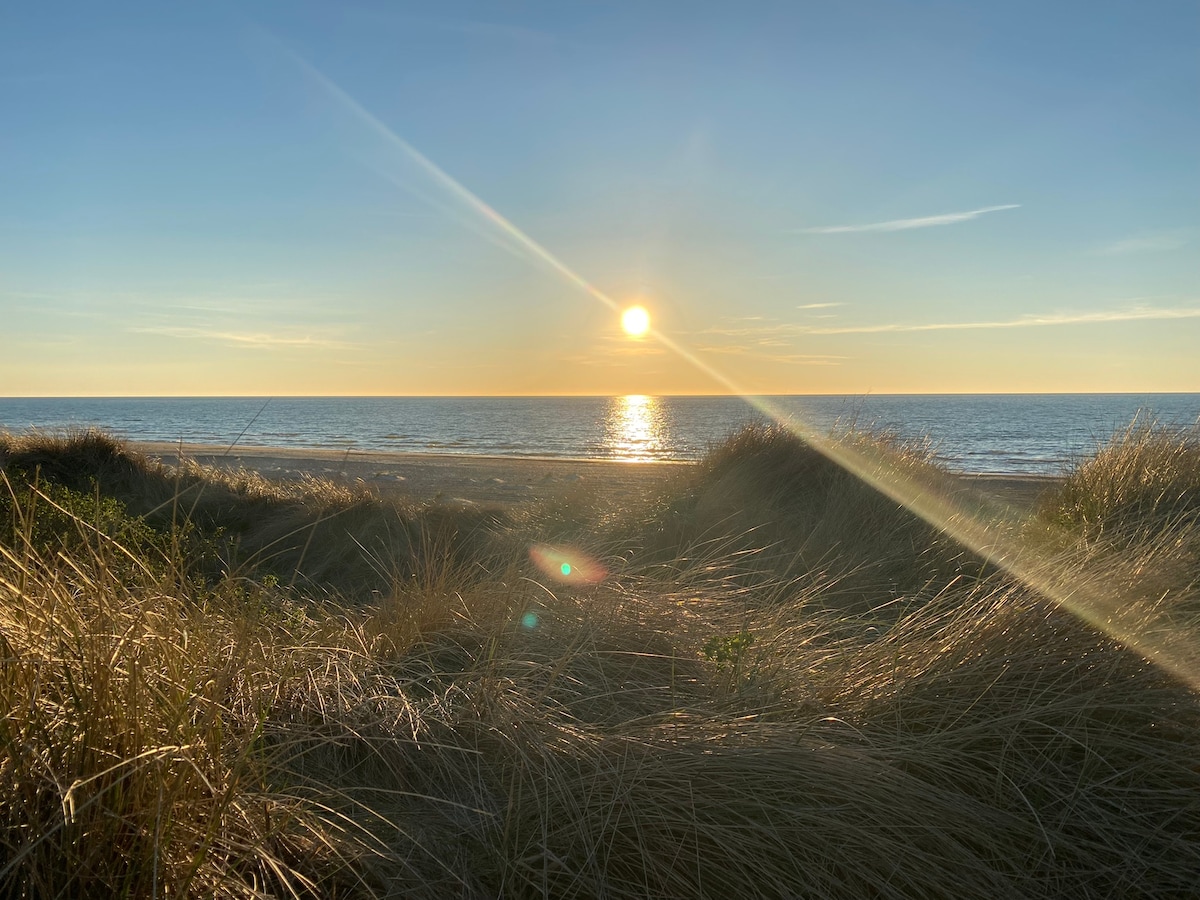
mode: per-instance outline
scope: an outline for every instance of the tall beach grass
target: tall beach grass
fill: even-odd
[[[615,897],[1167,897],[1195,895],[1200,864],[1200,705],[1193,689],[1107,634],[975,557],[779,428],[735,434],[668,492],[621,510],[581,497],[506,511],[400,501],[332,482],[273,483],[252,474],[153,464],[101,433],[0,438],[0,892],[7,896]],[[1081,464],[1029,514],[1028,538],[1083,579],[1096,559],[1131,561],[1110,590],[1172,609],[1177,628],[1195,629],[1200,441],[1195,433],[1138,426]],[[556,542],[601,562],[608,577],[587,585],[551,580],[529,560],[531,545]],[[908,470],[939,478],[919,449],[852,432]]]

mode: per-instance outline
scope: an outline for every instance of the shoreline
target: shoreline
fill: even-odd
[[[254,471],[267,478],[285,480],[313,477],[345,482],[361,482],[384,493],[397,493],[421,500],[441,498],[476,504],[515,504],[582,488],[620,500],[658,489],[695,467],[695,461],[640,461],[442,454],[378,450],[300,448],[126,441],[128,447],[148,457],[175,465],[181,455],[202,465]],[[1032,474],[986,473],[950,473],[960,486],[1015,507],[1031,507],[1045,490],[1063,482],[1061,476]]]

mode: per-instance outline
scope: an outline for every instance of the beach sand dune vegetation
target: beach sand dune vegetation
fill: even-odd
[[[385,496],[364,487],[314,479],[280,483],[246,472],[154,463],[103,433],[0,437],[0,892],[5,896],[613,897],[1161,897],[1194,895],[1200,864],[1200,703],[1192,687],[951,541],[781,430],[768,428],[737,433],[676,482],[624,504],[576,490],[505,509]],[[1087,579],[1090,564],[1117,554],[1130,562],[1111,589],[1149,597],[1195,635],[1200,515],[1200,437],[1141,424],[1078,465],[1021,524],[1030,540]],[[604,579],[554,580],[530,561],[529,548],[549,544],[595,562]],[[914,472],[932,466],[922,450],[879,435],[850,433]]]

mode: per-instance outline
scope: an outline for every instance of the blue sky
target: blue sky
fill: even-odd
[[[0,392],[11,395],[181,394],[832,393],[959,391],[1197,390],[1200,377],[1200,12],[1194,3],[824,4],[563,3],[351,4],[282,2],[237,4],[39,4],[5,11],[0,29],[0,312]],[[636,341],[621,334],[616,309],[636,301],[650,309],[659,337]]]

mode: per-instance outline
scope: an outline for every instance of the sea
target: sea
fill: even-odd
[[[493,397],[390,397],[0,398],[0,430],[17,433],[96,427],[128,440],[234,445],[545,458],[623,460],[634,462],[694,460],[745,424],[769,422],[764,406],[792,421],[823,431],[848,426],[888,430],[903,438],[927,442],[939,458],[954,470],[972,473],[1061,474],[1136,420],[1178,427],[1195,427],[1200,420],[1200,393],[1161,394],[1049,394],[802,396],[766,397],[757,402],[731,396]]]

